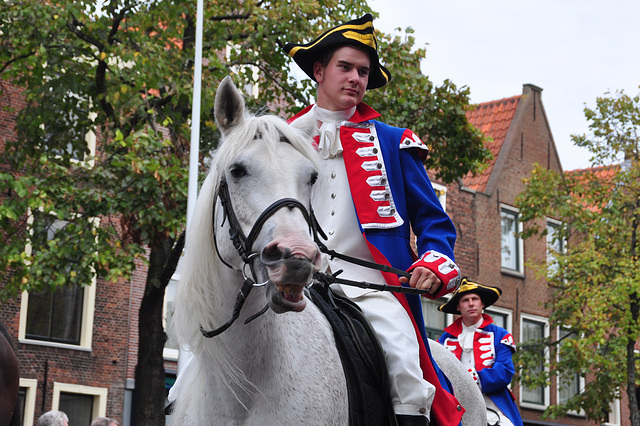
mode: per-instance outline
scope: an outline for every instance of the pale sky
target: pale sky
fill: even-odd
[[[542,100],[564,171],[590,167],[588,151],[574,146],[569,135],[589,132],[583,110],[585,105],[593,109],[597,97],[623,89],[626,94],[633,96],[640,94],[640,0],[534,0],[526,2],[516,0],[369,0],[369,6],[381,15],[374,22],[374,26],[386,33],[394,33],[394,29],[411,27],[415,30],[416,46],[422,47],[428,43],[426,60],[422,64],[422,70],[438,86],[447,78],[459,87],[467,85],[470,89],[472,103],[479,103],[522,94],[523,84],[533,84],[543,89]]]

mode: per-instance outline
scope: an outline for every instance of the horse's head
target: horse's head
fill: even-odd
[[[311,233],[310,208],[311,191],[318,175],[314,161],[315,154],[309,137],[276,116],[252,116],[247,114],[242,96],[233,84],[230,78],[226,77],[219,86],[216,96],[215,111],[216,121],[222,134],[222,141],[215,157],[214,169],[223,188],[217,188],[220,194],[227,193],[228,201],[221,197],[227,218],[220,218],[214,233],[219,244],[221,257],[236,269],[252,269],[256,281],[267,281],[267,299],[271,309],[278,313],[303,310],[306,303],[302,293],[303,289],[311,280],[313,272],[319,267],[320,253]],[[229,242],[227,228],[241,235],[238,240],[242,246],[240,253]],[[243,254],[247,265],[242,264],[241,258]],[[226,229],[220,233],[220,226]]]

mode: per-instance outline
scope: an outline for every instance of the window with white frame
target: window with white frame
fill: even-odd
[[[501,208],[501,265],[503,270],[520,273],[524,273],[523,266],[523,242],[518,233],[522,231],[518,210],[508,206],[503,205]]]
[[[446,212],[446,208],[447,190],[446,186],[445,186],[435,183],[432,182],[432,186],[440,203],[441,204],[444,211]]]
[[[69,425],[75,425],[90,424],[95,417],[106,416],[108,389],[104,388],[86,386],[54,382],[53,398],[52,405],[53,409],[65,412],[69,418]]]
[[[59,287],[52,291],[47,286],[40,292],[23,292],[21,300],[19,335],[19,340],[25,343],[29,342],[50,345],[56,345],[90,349],[91,345],[95,297],[95,275],[91,283],[83,287],[74,286],[70,287]],[[49,241],[53,239],[56,233],[68,225],[67,221],[57,219],[52,215],[34,211],[28,218],[33,230],[30,236],[30,242],[24,250],[30,255],[35,251],[46,250]]]
[[[512,310],[507,309],[494,306],[491,306],[485,309],[485,313],[491,316],[493,320],[493,324],[506,330],[510,333],[513,333],[512,320]]]
[[[606,421],[601,425],[606,426],[621,426],[620,399],[616,399],[610,403],[610,406]]]
[[[531,342],[531,346],[522,350],[539,350],[544,359],[548,360],[548,352],[542,345],[537,349],[535,343],[541,343],[541,340],[549,336],[549,330],[548,319],[542,317],[523,313],[521,320],[521,342],[525,345]],[[550,395],[550,391],[548,386],[531,388],[522,385],[520,394],[521,406],[529,408],[540,409],[544,409],[549,405]],[[534,370],[535,374],[543,371],[545,361],[540,361],[539,365]]]
[[[557,396],[559,404],[563,404],[570,400],[573,397],[581,393],[585,383],[584,377],[579,374],[560,372],[558,375],[558,394]],[[557,333],[559,341],[578,338],[578,336],[569,329],[565,327],[558,327]],[[558,360],[561,360],[563,356],[561,348],[558,354]],[[573,414],[578,414],[580,413],[573,412]]]
[[[443,334],[446,325],[445,321],[446,321],[445,313],[439,311],[440,302],[422,297],[421,299],[422,305],[422,309],[426,333],[428,338],[436,340]]]
[[[37,387],[38,383],[36,379],[30,379],[20,378],[19,387],[18,401],[16,406],[18,411],[18,418],[22,420],[22,426],[31,426],[34,424],[35,406]]]
[[[547,235],[546,237],[547,241],[547,263],[552,272],[557,269],[556,259],[556,255],[565,251],[566,243],[563,238],[558,234],[561,226],[561,222],[548,218],[546,227]]]
[[[177,342],[174,335],[172,326],[173,322],[174,305],[175,295],[180,279],[180,275],[178,271],[175,272],[165,290],[163,314],[163,320],[165,332],[167,335],[167,339],[164,346],[163,355],[165,359],[178,360],[179,355]]]

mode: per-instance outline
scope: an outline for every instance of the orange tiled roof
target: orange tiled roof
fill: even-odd
[[[565,171],[565,174],[571,174],[576,176],[580,176],[585,174],[590,173],[594,174],[599,180],[607,182],[611,182],[613,177],[618,173],[620,169],[620,165],[610,165],[594,167],[590,168],[578,169],[569,171]]]
[[[588,181],[590,176],[594,176],[599,181],[607,188],[613,188],[613,180],[616,174],[619,173],[621,166],[616,164],[614,165],[599,166],[590,168],[571,170],[573,171],[564,171],[565,175],[570,175],[574,176],[578,182],[586,184]],[[576,194],[586,209],[588,209],[594,212],[598,212],[603,208],[606,201],[601,205],[592,204],[593,202],[585,201],[583,196]]]
[[[478,104],[473,111],[468,111],[466,115],[469,122],[493,140],[488,142],[487,147],[495,157],[484,171],[476,175],[468,174],[462,179],[464,185],[477,191],[484,191],[503,143],[516,111],[521,95]]]

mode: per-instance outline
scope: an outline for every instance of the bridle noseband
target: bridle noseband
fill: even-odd
[[[223,207],[224,217],[229,219],[229,232],[232,242],[243,262],[250,263],[253,257],[260,255],[256,252],[252,251],[252,247],[266,221],[279,210],[286,207],[290,209],[297,208],[301,211],[306,222],[308,223],[310,232],[313,234],[314,224],[311,215],[305,206],[298,200],[291,198],[283,198],[274,202],[269,206],[260,214],[249,233],[248,237],[244,234],[231,203],[228,186],[225,178],[222,178],[219,187],[218,196]]]
[[[229,224],[229,236],[238,254],[244,263],[242,271],[245,280],[236,300],[231,319],[220,327],[210,331],[205,331],[201,325],[200,330],[205,337],[209,338],[218,335],[227,329],[235,322],[246,299],[253,288],[257,286],[261,286],[267,283],[257,284],[254,279],[247,276],[244,269],[248,264],[255,279],[256,275],[253,260],[259,256],[258,252],[253,251],[253,245],[267,220],[282,208],[299,209],[308,225],[310,233],[315,239],[317,222],[311,209],[307,209],[300,201],[292,198],[281,198],[270,205],[259,215],[247,237],[244,233],[233,208],[226,179],[223,177],[220,182],[217,197],[214,197],[212,218],[214,245],[219,258],[229,268],[237,270],[223,259],[218,249],[215,228],[216,224],[215,217],[215,204],[219,198],[223,209],[223,219],[221,227],[228,218]],[[267,304],[261,311],[245,320],[245,324],[251,321],[262,314],[269,308]]]

